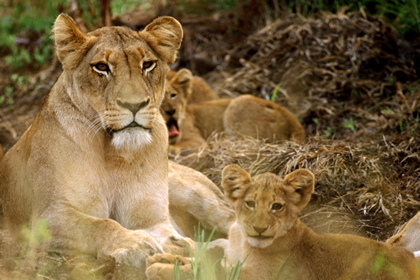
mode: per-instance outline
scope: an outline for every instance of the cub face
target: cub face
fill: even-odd
[[[161,113],[166,123],[168,130],[169,144],[176,144],[181,136],[179,128],[182,122],[185,115],[185,109],[187,105],[187,100],[192,90],[192,81],[193,75],[189,70],[184,68],[177,72],[171,71],[168,76],[167,81],[165,88],[165,92],[163,100],[161,107]]]
[[[299,212],[304,208],[309,201],[314,188],[314,176],[309,170],[301,169],[295,171],[289,174],[283,179],[271,173],[265,173],[251,177],[247,172],[237,165],[231,164],[224,168],[222,174],[222,186],[226,196],[231,202],[234,208],[236,216],[236,222],[240,225],[243,236],[245,237],[250,246],[255,247],[264,248],[270,246],[275,240],[283,235],[291,228],[298,217]]]
[[[169,69],[168,65],[173,62],[182,39],[182,27],[175,19],[168,17],[160,17],[147,26],[143,31],[139,32],[123,27],[110,27],[106,33],[99,29],[86,34],[80,31],[73,19],[63,13],[57,20],[54,26],[54,36],[58,57],[62,63],[65,77],[72,88],[70,97],[76,106],[93,124],[92,131],[97,132],[102,129],[106,131],[112,139],[112,143],[116,148],[127,145],[147,143],[151,142],[150,133],[159,115],[159,108],[162,101],[166,75]]]

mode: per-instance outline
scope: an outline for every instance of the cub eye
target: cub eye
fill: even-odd
[[[170,93],[169,96],[171,99],[175,99],[177,96],[177,94],[175,93]]]
[[[94,71],[97,72],[100,77],[101,77],[110,73],[110,69],[108,65],[104,63],[99,63],[92,65]]]
[[[142,66],[144,71],[148,72],[149,71],[153,70],[154,66],[155,68],[156,62],[154,61],[145,61]]]
[[[274,211],[280,211],[283,207],[283,205],[279,203],[276,203],[272,204],[271,210]]]
[[[255,208],[256,203],[254,202],[256,201],[246,201],[245,203],[246,207],[251,209]]]

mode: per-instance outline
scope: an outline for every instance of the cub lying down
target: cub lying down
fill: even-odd
[[[167,76],[167,82],[165,86],[165,93],[163,102],[161,106],[161,112],[167,125],[170,144],[175,144],[178,138],[179,133],[179,127],[178,122],[185,117],[185,107],[188,105],[219,99],[218,95],[216,94],[204,80],[197,76],[193,76],[190,70],[183,68],[178,71],[178,72],[170,70]]]
[[[190,71],[180,70],[175,76],[170,79],[166,86],[166,91],[161,110],[167,125],[169,134],[170,151],[176,153],[183,149],[188,150],[197,150],[200,146],[205,145],[208,137],[215,132],[225,132],[230,135],[235,135],[239,134],[256,138],[266,139],[271,142],[279,142],[288,140],[300,143],[304,142],[305,136],[304,129],[295,116],[286,108],[276,103],[250,95],[243,95],[230,99],[219,99],[193,104],[188,104],[189,96],[198,92],[193,92],[193,77]]]
[[[417,279],[417,270],[413,254],[407,250],[384,243],[358,236],[339,234],[317,234],[299,220],[298,215],[309,201],[314,188],[314,175],[306,169],[299,169],[289,174],[283,179],[271,173],[266,173],[252,177],[247,172],[237,165],[232,164],[225,167],[222,174],[222,185],[226,195],[233,205],[236,215],[236,221],[232,226],[229,233],[229,240],[225,246],[225,252],[228,264],[234,265],[237,261],[244,261],[239,279],[243,280],[260,279],[264,280],[273,279],[301,280],[320,279],[324,280],[351,279],[358,280],[363,279],[394,280]],[[156,261],[172,260],[172,256],[156,255],[148,259],[149,266],[147,272],[151,279],[171,279],[168,265]],[[181,272],[186,273],[191,265],[185,259],[181,258]]]
[[[414,252],[420,262],[420,210],[414,217],[410,219],[404,227],[396,234],[388,239],[386,242],[395,246],[400,246],[408,249]]]

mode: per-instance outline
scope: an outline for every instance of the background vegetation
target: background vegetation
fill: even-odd
[[[91,28],[98,27],[100,22],[99,0],[74,1],[64,0],[31,0],[27,1],[21,0],[9,0],[0,5],[0,55],[8,67],[8,72],[28,67],[32,69],[44,66],[50,62],[53,52],[51,47],[50,32],[53,23],[58,13],[72,11],[73,3],[77,3],[78,7],[87,26]],[[278,12],[290,11],[306,16],[323,11],[335,12],[341,7],[345,6],[352,10],[364,9],[369,14],[381,16],[388,22],[394,25],[402,36],[408,40],[414,40],[420,33],[420,25],[419,0],[362,0],[358,1],[338,0],[294,0],[290,1],[248,0],[165,0],[156,1],[144,0],[124,0],[120,1],[111,1],[112,14],[118,14],[126,12],[136,7],[145,10],[165,6],[172,6],[175,10],[190,14],[205,15],[227,11],[235,11],[242,5],[254,2],[253,5],[259,5],[263,8],[268,20],[270,16],[278,16]]]
[[[267,88],[265,97],[289,107],[293,103],[285,97],[284,85],[278,82],[282,57],[295,58],[294,62],[298,62],[309,53],[311,61],[305,61],[305,70],[314,69],[315,85],[312,93],[299,99],[300,118],[308,134],[308,142],[301,146],[290,145],[284,148],[254,140],[236,142],[213,138],[210,150],[197,159],[211,162],[200,170],[215,182],[220,181],[220,170],[228,163],[239,163],[245,168],[255,173],[269,171],[283,174],[288,169],[303,167],[311,169],[317,176],[317,198],[331,208],[345,209],[344,217],[350,211],[370,237],[382,240],[419,210],[420,181],[419,172],[420,91],[419,70],[404,80],[401,75],[414,69],[407,61],[415,61],[404,48],[408,46],[418,53],[420,40],[419,0],[364,0],[356,1],[334,0],[130,0],[111,0],[111,11],[114,16],[135,11],[152,16],[167,14],[182,19],[186,34],[180,56],[185,63],[177,66],[194,69],[193,65],[202,65],[199,54],[216,61],[217,69],[230,78],[230,83],[225,81],[223,88],[233,92],[243,89],[257,95],[263,88],[250,83],[254,80],[261,81]],[[43,99],[61,71],[59,63],[55,63],[50,30],[57,15],[62,12],[80,15],[88,30],[101,26],[100,0],[4,0],[0,4],[0,141],[6,151],[32,121]],[[27,254],[30,260],[20,262],[10,278],[1,279],[25,279],[18,274],[19,270],[30,279],[42,276],[44,268],[62,266],[66,276],[73,263],[81,261],[47,257],[32,257],[31,247]],[[78,266],[82,272],[75,268],[71,275],[104,274],[99,270],[113,268],[108,266],[86,271]],[[316,52],[319,44],[323,50],[334,54],[334,61],[324,59]],[[344,48],[338,52],[330,42],[336,42],[342,39]],[[343,71],[330,71],[333,63],[350,75],[342,78]],[[178,162],[189,161],[195,154],[177,158]],[[392,24],[398,39],[394,39],[394,31],[382,22]],[[134,23],[132,28],[142,28],[142,21]],[[273,57],[277,59],[276,67],[269,67]],[[344,14],[343,8],[361,13]],[[269,24],[280,18],[285,20],[279,24]],[[343,86],[340,81],[354,81]],[[233,47],[236,54],[227,56]],[[347,224],[349,219],[336,219]],[[264,31],[254,32],[267,25]],[[316,212],[314,216],[325,217]]]

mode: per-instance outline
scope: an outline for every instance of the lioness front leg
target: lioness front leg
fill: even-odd
[[[126,229],[117,222],[111,219],[101,219],[81,212],[69,207],[58,212],[46,214],[50,223],[50,230],[54,238],[52,242],[54,248],[67,250],[71,252],[78,252],[95,255],[100,259],[114,258],[117,264],[129,265],[138,268],[144,272],[147,258],[152,255],[164,252],[161,244],[145,230],[134,230]],[[70,230],[64,230],[68,224],[76,225]]]
[[[147,263],[146,275],[149,280],[170,280],[177,279],[176,272],[177,269],[174,267],[178,266],[179,275],[179,279],[183,279],[187,280],[189,279],[193,279],[192,266],[191,260],[187,258],[178,255],[166,254],[157,254],[148,258]]]

